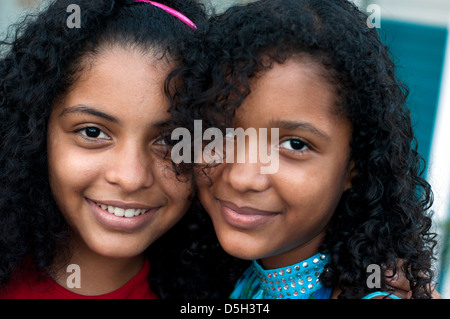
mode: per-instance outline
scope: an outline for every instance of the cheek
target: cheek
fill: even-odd
[[[218,207],[215,199],[217,195],[221,194],[221,190],[223,189],[223,185],[224,181],[220,179],[223,178],[223,169],[225,165],[232,165],[230,164],[222,164],[214,168],[208,169],[205,173],[201,172],[197,175],[195,183],[197,187],[197,191],[198,197],[202,205],[211,217],[221,214]]]
[[[183,176],[184,175],[177,176],[172,167],[171,164],[164,161],[155,160],[155,171],[154,169],[155,178],[161,186],[162,189],[165,195],[168,200],[170,205],[178,207],[186,207],[190,204],[191,196],[193,193],[193,183],[191,178]]]
[[[321,220],[328,220],[333,213],[345,189],[346,181],[340,169],[326,171],[320,167],[327,167],[319,165],[317,168],[303,169],[286,168],[279,179],[276,186],[288,210],[296,213],[291,217],[297,220],[303,219],[312,222],[321,223]]]
[[[61,141],[57,144],[55,140],[49,140],[48,153],[48,165],[50,186],[55,198],[58,203],[64,202],[69,198],[60,198],[62,197],[81,193],[85,189],[94,182],[99,170],[101,166],[99,159],[94,156],[88,156],[75,147],[68,146]]]
[[[164,185],[164,189],[167,197],[169,200],[169,206],[173,207],[175,211],[185,211],[191,203],[191,196],[193,192],[193,188],[191,182],[177,181],[173,181]]]
[[[199,193],[203,196],[207,196],[212,193],[215,188],[219,187],[224,183],[226,183],[223,173],[225,168],[229,165],[234,165],[232,164],[220,164],[216,166],[211,168],[201,170],[196,172],[195,183],[198,188]]]

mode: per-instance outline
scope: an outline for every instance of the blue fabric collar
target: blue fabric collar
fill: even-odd
[[[327,255],[319,253],[305,260],[291,266],[274,269],[264,270],[257,261],[253,261],[253,269],[260,281],[260,288],[265,291],[266,294],[270,295],[274,298],[285,298],[311,295],[316,291],[322,287],[318,279],[329,259]]]
[[[291,299],[327,299],[331,297],[332,288],[323,287],[320,282],[319,277],[329,260],[329,256],[319,253],[305,260],[290,266],[274,269],[264,269],[256,260],[252,264],[245,272],[236,285],[234,290],[230,296],[233,299],[278,299],[282,298]]]

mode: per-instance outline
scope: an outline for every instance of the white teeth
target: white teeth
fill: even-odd
[[[126,210],[125,211],[125,217],[134,217],[134,214],[136,210],[134,209],[128,209]]]
[[[119,217],[123,217],[124,215],[124,209],[116,207],[114,210],[114,215],[118,216]],[[109,209],[109,207],[108,207],[108,211],[112,212]]]
[[[125,209],[108,205],[100,204],[96,204],[104,210],[119,217],[125,217],[129,218],[137,216],[141,214],[143,214],[148,210],[144,209]]]

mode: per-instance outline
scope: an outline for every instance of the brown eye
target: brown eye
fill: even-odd
[[[91,138],[98,138],[101,132],[98,128],[97,128],[89,127],[91,128],[86,128],[85,130],[86,136],[90,137]]]
[[[289,150],[298,151],[302,151],[306,149],[304,148],[308,148],[308,145],[304,142],[298,139],[290,139],[281,143],[281,147],[285,148]]]
[[[78,132],[85,136],[89,138],[96,139],[109,139],[111,138],[107,135],[100,129],[96,127],[87,127],[76,131]]]

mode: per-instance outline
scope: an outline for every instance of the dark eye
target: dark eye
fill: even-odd
[[[291,150],[296,151],[302,151],[309,147],[308,146],[305,142],[304,142],[298,139],[290,139],[280,143],[281,147]]]
[[[88,127],[80,130],[79,131],[81,134],[87,136],[85,137],[93,138],[98,139],[96,138],[103,139],[110,139],[110,137],[106,135],[103,131],[98,128],[94,127]]]

